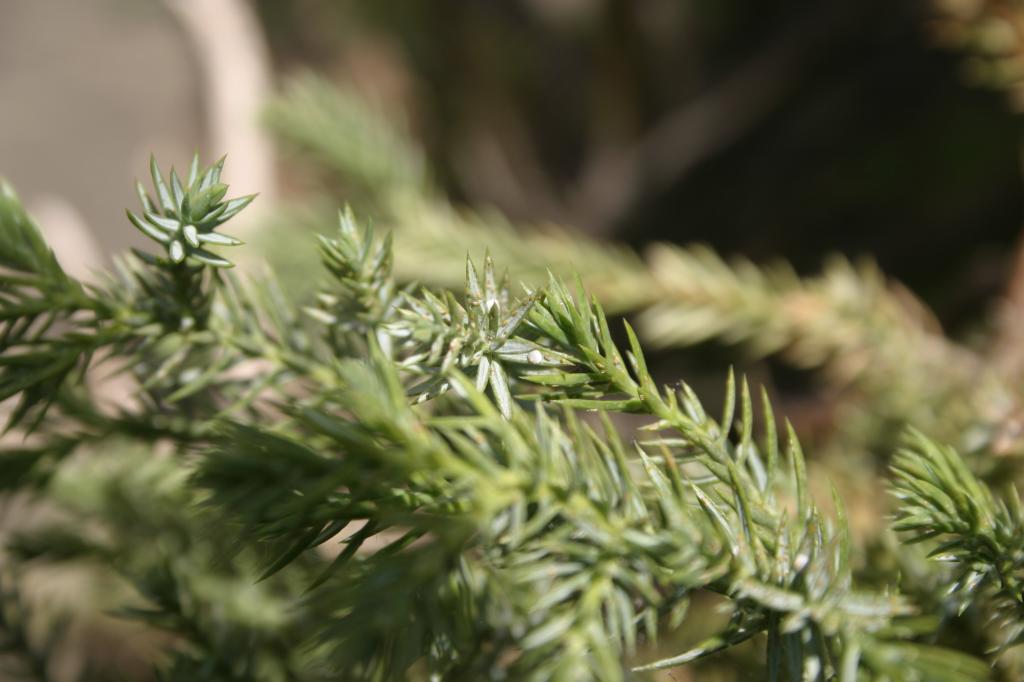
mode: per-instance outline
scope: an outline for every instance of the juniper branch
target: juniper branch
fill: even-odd
[[[1018,490],[1011,485],[1005,496],[998,496],[973,474],[954,449],[936,443],[916,430],[906,434],[904,445],[892,461],[893,493],[900,502],[893,524],[895,530],[906,533],[912,542],[932,541],[929,557],[936,561],[948,563],[955,568],[955,577],[948,586],[948,597],[961,613],[970,606],[983,606],[991,613],[989,631],[998,650],[1002,651],[1021,642],[1024,626],[1024,515]]]
[[[772,435],[765,460],[754,445],[749,391],[743,388],[737,442],[729,440],[729,429],[709,419],[690,390],[662,392],[654,386],[634,335],[626,358],[613,344],[601,307],[579,302],[554,278],[546,292],[531,293],[508,322],[502,322],[503,296],[488,261],[483,286],[470,266],[463,306],[452,297],[406,294],[393,321],[375,330],[390,337],[388,344],[371,343],[371,367],[352,359],[341,364],[341,390],[330,399],[349,419],[307,408],[296,415],[317,451],[280,435],[234,430],[204,467],[200,478],[225,508],[238,509],[257,540],[291,533],[298,541],[270,565],[271,570],[354,521],[364,523],[321,584],[344,618],[330,630],[343,651],[365,653],[344,670],[353,677],[395,676],[428,652],[438,672],[484,670],[495,658],[464,660],[466,647],[451,643],[458,629],[452,598],[496,638],[486,650],[521,650],[510,667],[527,680],[587,671],[597,679],[620,679],[620,659],[597,656],[611,645],[627,653],[639,638],[656,635],[660,613],[679,612],[692,589],[714,589],[737,601],[735,620],[717,648],[768,631],[774,660],[772,674],[831,675],[844,666],[849,680],[860,664],[888,675],[910,658],[885,640],[884,629],[910,608],[898,599],[862,594],[852,589],[845,529],[829,524],[809,499],[800,451],[792,433],[788,452],[799,507],[791,522],[778,497],[780,456]],[[541,410],[532,421],[505,392],[519,387],[518,396],[557,400],[569,407],[646,412],[657,437],[641,444],[638,479],[613,430],[598,438],[567,413],[567,432]],[[389,576],[381,589],[393,597],[394,618],[375,631],[364,626],[379,600],[365,601],[350,588],[377,575]],[[289,463],[294,483],[272,495],[261,464],[252,469],[250,447],[270,448]],[[943,670],[948,679],[970,679],[980,668],[964,659],[955,666],[938,664],[945,651],[917,650],[921,669]],[[416,409],[408,401],[434,398],[420,389],[424,373],[460,398],[452,407],[432,401]],[[505,368],[492,400],[480,393],[493,377],[480,369],[488,349]],[[358,547],[390,528],[398,538],[362,559]],[[701,656],[703,651],[662,661],[667,667]],[[424,603],[411,620],[398,604]],[[433,571],[456,565],[440,585]],[[396,642],[391,632],[400,627],[411,641]],[[498,329],[498,344],[479,344]],[[861,656],[865,647],[893,655]],[[732,426],[733,401],[721,423]],[[531,604],[530,612],[515,616],[517,605]],[[459,369],[476,369],[475,382]],[[528,566],[529,582],[516,578]],[[540,396],[523,381],[542,386]],[[514,359],[502,363],[502,348]]]
[[[557,276],[516,300],[488,257],[480,274],[470,260],[461,294],[395,285],[389,240],[376,240],[344,212],[338,234],[321,242],[329,277],[304,322],[270,292],[250,294],[214,263],[162,257],[137,259],[122,269],[121,286],[82,287],[82,304],[66,317],[72,328],[19,338],[27,352],[50,352],[82,341],[128,358],[140,382],[141,409],[104,415],[33,374],[11,394],[38,391],[38,401],[60,405],[62,419],[101,438],[147,433],[145,440],[169,439],[178,446],[173,502],[135,532],[116,525],[119,507],[97,509],[98,519],[119,529],[116,537],[169,532],[175,540],[153,557],[119,544],[93,553],[115,563],[139,586],[152,608],[136,615],[169,626],[191,643],[172,672],[183,679],[205,670],[239,678],[286,679],[330,673],[350,679],[461,678],[619,680],[647,669],[678,665],[763,636],[770,678],[982,680],[988,668],[970,656],[915,641],[930,630],[907,618],[914,606],[897,594],[858,590],[850,561],[850,542],[841,503],[834,522],[821,513],[809,491],[803,456],[791,427],[781,449],[769,401],[762,395],[765,439],[756,444],[751,391],[730,379],[722,415],[714,420],[687,386],[657,387],[637,338],[627,325],[628,351],[614,343],[605,311],[580,288],[574,296]],[[679,623],[695,590],[717,591],[733,604],[733,617],[723,632],[689,652],[636,666],[638,648]],[[229,597],[259,575],[283,590],[282,602],[270,605],[268,636],[228,623],[226,641],[210,633],[203,605],[222,606],[207,590]],[[22,274],[4,284],[46,301],[48,281],[64,286],[36,232],[30,257],[8,256]],[[606,419],[600,431],[581,419],[576,410],[646,414],[645,434],[631,446]],[[130,504],[127,518],[145,518],[148,500],[113,487],[100,497]],[[219,547],[192,540],[204,522],[236,539]],[[184,240],[185,197],[178,202],[172,173],[169,209]],[[335,538],[343,547],[329,563],[314,550]],[[276,667],[289,651],[309,654],[298,668]],[[219,566],[234,566],[225,581],[201,582]],[[253,661],[261,646],[272,654],[267,668]],[[23,229],[24,221],[3,220],[4,233]],[[250,375],[235,375],[241,362],[256,362]],[[145,496],[159,480],[130,491]]]

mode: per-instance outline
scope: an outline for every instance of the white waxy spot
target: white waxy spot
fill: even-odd
[[[544,358],[542,353],[539,350],[535,349],[529,352],[527,358],[530,363],[535,364],[539,364],[543,362]]]

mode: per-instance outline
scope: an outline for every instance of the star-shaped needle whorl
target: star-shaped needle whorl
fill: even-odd
[[[206,245],[239,245],[241,241],[233,237],[215,232],[216,228],[241,211],[255,198],[255,194],[224,201],[228,186],[219,181],[225,158],[200,171],[198,153],[192,161],[186,183],[182,183],[173,167],[170,172],[170,182],[166,183],[153,156],[150,160],[150,169],[157,200],[153,200],[140,182],[136,182],[136,187],[143,209],[141,217],[127,209],[127,215],[132,224],[147,236],[164,245],[170,262],[178,264],[188,260],[216,267],[233,267],[232,263],[224,258],[205,249]]]

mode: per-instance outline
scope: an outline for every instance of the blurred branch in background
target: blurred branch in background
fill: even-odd
[[[963,74],[970,84],[989,88],[1005,94],[1010,105],[1017,111],[1024,111],[1024,7],[1012,0],[932,0],[935,14],[928,23],[929,32],[935,43],[946,48],[964,52]]]
[[[479,257],[488,252],[511,269],[513,277],[538,287],[550,270],[563,277],[578,275],[586,288],[614,313],[636,315],[640,334],[656,347],[687,347],[712,339],[743,346],[755,357],[778,353],[800,368],[823,368],[830,383],[844,393],[846,404],[866,406],[873,418],[854,429],[863,447],[882,452],[901,424],[912,422],[940,437],[966,436],[965,448],[991,447],[1006,420],[1013,418],[1019,400],[1007,377],[996,375],[974,351],[945,337],[929,310],[904,288],[884,277],[870,262],[856,267],[841,258],[833,259],[820,277],[802,278],[784,264],[765,268],[741,259],[728,263],[709,248],[654,244],[642,258],[628,247],[611,244],[558,227],[515,226],[498,212],[456,208],[442,198],[422,172],[421,155],[411,140],[381,128],[384,117],[356,94],[308,77],[293,81],[268,111],[268,123],[288,147],[305,155],[347,186],[361,190],[353,196],[397,233],[396,272],[404,278],[447,288],[462,280],[464,255]],[[304,199],[305,208],[286,209],[275,224],[304,224],[311,229],[325,231],[329,218]],[[1016,453],[1021,445],[1013,439],[999,447]]]

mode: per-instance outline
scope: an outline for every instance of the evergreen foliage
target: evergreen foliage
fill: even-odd
[[[1015,490],[1000,498],[952,449],[914,431],[891,461],[896,506],[891,530],[934,549],[916,586],[863,566],[839,493],[832,492],[832,515],[822,511],[794,428],[778,420],[766,391],[756,402],[746,381],[729,374],[722,411],[711,414],[687,384],[660,385],[650,373],[638,336],[627,323],[620,332],[582,278],[570,284],[558,273],[517,290],[486,255],[480,268],[468,259],[459,292],[396,282],[391,237],[379,239],[347,209],[319,244],[326,280],[309,305],[296,306],[277,292],[273,277],[245,281],[224,268],[231,263],[207,248],[237,243],[213,231],[252,199],[224,200],[220,161],[202,172],[196,159],[184,185],[172,170],[169,187],[152,163],[156,202],[141,191],[142,215],[129,212],[129,222],[159,244],[160,256],[136,251],[102,285],[83,284],[66,275],[8,186],[0,202],[0,396],[15,401],[0,462],[0,483],[53,513],[12,536],[6,550],[0,629],[9,657],[28,678],[49,679],[51,641],[28,630],[17,575],[42,564],[99,566],[120,578],[109,608],[147,628],[166,631],[159,671],[166,680],[470,679],[639,680],[657,670],[728,657],[756,642],[760,675],[770,680],[983,680],[1021,636],[1020,499]],[[728,336],[766,352],[793,346],[801,357],[842,367],[857,352],[879,353],[850,377],[896,370],[918,378],[948,359],[951,346],[894,310],[890,291],[842,265],[815,285],[741,266],[731,270],[706,251],[669,253],[681,295],[652,316],[679,316],[683,330],[703,313],[686,301],[745,301],[721,327],[674,337]],[[682,624],[700,619],[709,593],[728,606],[722,628],[684,645],[676,640]],[[949,636],[976,612],[999,619],[980,630],[998,650],[989,661]],[[104,367],[132,377],[133,397],[110,407],[101,398]],[[890,334],[879,340],[854,324],[867,290],[881,320],[862,322]],[[790,313],[791,297],[821,306],[825,322]],[[902,367],[891,340],[917,350],[920,362]],[[395,193],[425,206],[434,201],[423,188]],[[897,544],[889,558],[910,567],[913,551]]]

